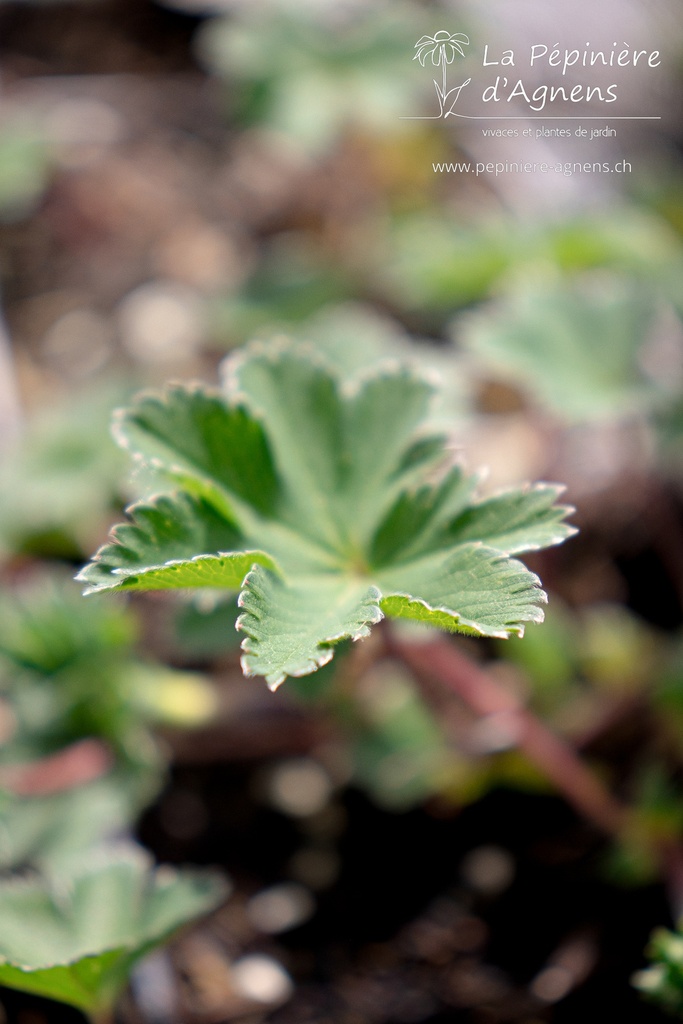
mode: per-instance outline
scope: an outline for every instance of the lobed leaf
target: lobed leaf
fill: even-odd
[[[328,368],[290,348],[260,346],[227,362],[226,389],[233,400],[244,402],[263,423],[270,439],[285,494],[282,517],[300,530],[305,529],[325,547],[346,556],[350,549],[366,543],[368,530],[373,527],[390,480],[394,491],[412,462],[421,463],[427,455],[433,459],[435,451],[422,440],[419,449],[407,450],[426,414],[434,387],[404,367],[366,377],[348,394]]]
[[[226,895],[226,885],[218,876],[153,868],[144,853],[136,847],[124,847],[112,851],[101,851],[86,864],[77,860],[57,874],[45,878],[16,879],[0,883],[0,914],[3,924],[0,940],[0,984],[51,997],[90,1012],[107,1007],[115,1000],[135,962],[187,922],[208,912],[220,903]]]
[[[561,488],[546,484],[509,491],[480,502],[473,497],[476,479],[451,464],[444,438],[424,432],[434,387],[416,371],[392,364],[350,380],[339,376],[309,351],[281,342],[253,345],[225,362],[224,397],[174,386],[158,398],[147,395],[120,417],[116,437],[138,457],[181,487],[178,493],[160,496],[130,509],[131,522],[115,528],[110,541],[80,575],[90,592],[107,589],[154,589],[176,587],[241,588],[237,626],[245,635],[243,665],[246,674],[261,674],[273,689],[286,677],[309,674],[330,660],[339,640],[360,638],[385,615],[415,618],[447,629],[498,637],[522,633],[526,621],[540,621],[545,597],[536,578],[509,555],[559,543],[575,531],[562,522],[570,509],[555,504]]]

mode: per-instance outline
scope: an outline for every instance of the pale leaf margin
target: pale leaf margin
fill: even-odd
[[[392,618],[407,618],[453,632],[477,636],[504,639],[514,636],[523,637],[526,622],[539,623],[544,619],[543,605],[547,603],[547,594],[542,590],[540,579],[518,560],[511,558],[503,552],[480,543],[468,543],[439,559],[437,555],[386,573],[385,585],[380,581],[384,594],[380,604],[383,613]],[[391,578],[400,575],[413,578],[410,588]],[[424,586],[418,578],[423,572],[425,576]],[[440,575],[441,562],[445,572]]]
[[[188,559],[178,559],[137,569],[115,568],[111,570],[111,582],[90,585],[84,592],[85,596],[107,590],[140,590],[145,591],[169,589],[202,588],[220,588],[235,592],[240,591],[248,573],[258,564],[275,572],[279,572],[276,562],[264,552],[257,550],[232,552],[219,552],[215,554],[200,554]],[[80,574],[75,578],[82,582],[87,580]]]
[[[384,616],[380,608],[381,592],[370,580],[359,580],[349,588],[349,583],[340,574],[336,579],[332,576],[323,582],[328,594],[317,593],[316,597],[328,596],[329,600],[307,605],[299,589],[256,565],[245,581],[237,603],[241,610],[235,627],[243,633],[241,666],[246,676],[263,675],[270,689],[276,690],[287,677],[298,677],[311,674],[332,660],[335,645],[345,639],[358,640],[368,636],[372,625],[378,623]]]

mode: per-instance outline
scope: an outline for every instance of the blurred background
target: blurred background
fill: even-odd
[[[220,911],[137,970],[120,1021],[340,1024],[563,1022],[597,1019],[664,1020],[630,983],[654,926],[672,926],[681,908],[683,733],[683,27],[678,0],[579,0],[569,8],[558,0],[371,0],[2,0],[0,18],[0,867],[7,879],[128,835],[165,862],[218,866],[232,878],[233,895]],[[385,358],[409,358],[439,374],[443,396],[433,414],[470,470],[487,467],[482,493],[536,478],[564,482],[581,533],[563,547],[528,559],[551,593],[547,621],[520,641],[460,641],[464,651],[571,743],[629,809],[629,828],[615,837],[582,820],[516,750],[504,731],[451,701],[446,715],[429,706],[408,671],[389,658],[292,682],[274,694],[240,674],[232,605],[182,602],[163,594],[83,601],[73,576],[142,487],[108,433],[112,411],[138,390],[174,379],[216,382],[222,356],[250,339],[277,333],[315,345],[345,375]],[[510,123],[438,117],[443,72],[451,88],[470,78],[452,111],[491,115],[476,99],[501,72],[528,87],[618,83],[618,102],[581,104],[587,128],[612,126],[617,134],[585,139],[536,133],[566,124],[567,104],[504,103]],[[660,51],[661,65],[594,69],[527,64],[532,46]],[[0,994],[0,1019],[19,1023],[67,1020],[64,1007],[5,989]],[[426,49],[415,44],[444,30],[468,36],[464,54]],[[465,172],[449,166],[546,162],[550,172]],[[482,68],[484,42],[492,54],[515,50],[517,67]],[[629,162],[629,173],[579,171],[576,164]],[[518,128],[519,137],[484,137],[481,126]]]

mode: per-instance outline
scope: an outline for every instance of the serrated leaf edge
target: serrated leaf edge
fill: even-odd
[[[195,562],[217,560],[224,558],[248,556],[263,556],[264,562],[258,562],[281,577],[282,573],[276,561],[266,553],[257,549],[247,549],[228,552],[202,553],[187,559],[173,559],[166,562],[147,566],[141,569],[115,568],[111,570],[112,575],[124,578],[143,576],[162,569],[177,565],[184,566]],[[240,590],[244,585],[244,578],[239,586],[233,589]],[[86,595],[94,591],[85,591]]]
[[[87,960],[96,960],[107,954],[114,953],[119,953],[124,956],[133,952],[133,948],[128,944],[105,948],[66,960],[47,963],[32,967],[28,965],[13,961],[0,953],[0,966],[5,965],[28,975],[32,975],[58,968],[70,968]],[[144,945],[151,940],[146,939],[137,945]]]
[[[82,596],[87,596],[116,588],[116,583],[108,586],[105,584],[91,585],[89,579],[89,571],[105,562],[105,554],[112,546],[121,545],[117,534],[121,527],[135,526],[135,513],[141,508],[146,509],[153,506],[161,500],[177,497],[182,497],[187,493],[181,489],[171,492],[157,492],[133,502],[124,509],[124,514],[129,521],[115,524],[109,531],[107,541],[99,547],[93,556],[79,571],[74,577],[75,581],[87,584]],[[256,548],[250,548],[223,552],[201,552],[187,559],[171,559],[166,562],[147,565],[138,569],[119,567],[109,570],[111,575],[123,578],[142,575],[176,564],[181,565],[204,559],[254,554],[259,555],[268,560],[267,566],[278,575],[282,575],[282,571],[274,558],[266,552]],[[243,580],[239,588],[245,584]]]
[[[456,626],[460,625],[474,631],[478,636],[495,639],[508,639],[512,636],[523,637],[525,632],[525,623],[513,626],[506,630],[496,631],[487,630],[472,620],[469,620],[450,609],[440,606],[431,605],[423,599],[410,595],[397,592],[385,595],[386,598],[395,597],[402,597],[414,604],[419,604],[429,611],[440,612],[452,618],[456,627],[453,632],[458,631]],[[543,623],[545,616],[543,610],[539,607],[537,615],[524,621],[536,624]],[[539,603],[547,603],[547,595],[544,591],[539,589]]]
[[[474,631],[480,636],[497,639],[508,639],[512,636],[517,636],[521,639],[524,635],[526,622],[538,624],[544,622],[545,614],[541,605],[548,604],[548,595],[542,588],[542,583],[538,576],[520,563],[528,574],[530,586],[536,589],[535,598],[537,602],[535,615],[507,629],[499,631],[492,631],[473,620],[468,619],[452,609],[441,605],[433,605],[424,599],[411,594],[395,590],[383,595],[383,599],[394,597],[404,598],[411,603],[419,604],[429,611],[440,612],[452,618],[454,622]],[[471,546],[490,551],[496,557],[492,560],[492,564],[508,563],[511,559],[507,554],[496,548],[489,548],[481,542],[473,542]]]
[[[441,385],[440,378],[437,371],[420,365],[416,358],[408,360],[390,357],[383,358],[372,366],[360,368],[356,373],[346,377],[313,343],[289,338],[285,335],[277,335],[268,339],[255,339],[228,355],[221,364],[220,370],[223,392],[232,405],[248,407],[250,412],[258,418],[260,414],[254,408],[251,397],[240,386],[239,377],[240,369],[254,357],[264,357],[274,365],[282,355],[292,355],[326,373],[335,384],[340,397],[348,400],[356,397],[366,385],[378,380],[402,375],[415,381],[427,384],[432,392],[430,402],[434,401]],[[425,428],[427,433],[431,432],[428,423]]]
[[[215,400],[224,405],[231,411],[241,410],[255,420],[260,421],[246,404],[238,400],[232,401],[220,387],[213,387],[196,380],[184,383],[173,381],[158,389],[146,388],[134,395],[127,406],[119,407],[113,411],[110,432],[118,446],[129,454],[134,466],[146,468],[165,474],[172,479],[186,476],[189,470],[173,460],[166,462],[155,456],[147,456],[133,446],[133,441],[127,436],[124,424],[127,416],[145,401],[156,400],[168,406],[171,395],[179,392],[192,397],[198,395]],[[243,501],[222,484],[198,469],[193,469],[196,480],[212,494],[214,503],[217,497],[221,498],[220,510],[230,522],[234,522],[236,511],[239,519],[243,515],[245,506]],[[135,504],[150,502],[161,496],[168,496],[165,491],[150,497],[146,497]]]
[[[164,464],[157,458],[148,459],[143,453],[133,449],[133,442],[125,433],[124,421],[130,412],[145,401],[156,400],[168,405],[171,394],[181,392],[193,396],[198,394],[221,401],[226,399],[220,387],[213,387],[200,381],[195,380],[186,382],[170,381],[159,388],[144,388],[133,395],[128,405],[115,408],[112,413],[112,421],[110,429],[111,435],[119,447],[128,452],[136,462],[156,468],[164,468]],[[179,470],[183,467],[172,467]]]
[[[548,509],[562,514],[563,520],[576,512],[576,507],[568,504],[555,504],[556,499],[567,490],[566,485],[542,481],[532,483],[526,482],[514,487],[506,487],[497,489],[486,495],[473,499],[468,508],[475,508],[491,500],[505,497],[509,495],[529,494],[538,491],[550,491],[554,492],[553,504]],[[563,521],[558,521],[556,525],[557,532],[553,537],[542,544],[534,543],[527,544],[522,548],[511,550],[496,547],[495,550],[509,555],[541,550],[560,544],[579,532],[578,528]],[[482,546],[494,547],[488,541],[481,541]]]
[[[269,689],[273,692],[290,676],[294,678],[309,675],[330,662],[334,655],[333,645],[343,639],[348,638],[355,642],[370,635],[370,626],[378,623],[385,617],[380,606],[382,595],[378,587],[370,583],[363,598],[375,603],[373,612],[354,632],[342,631],[317,640],[318,657],[311,658],[313,669],[307,666],[295,671],[273,673],[264,676]],[[262,674],[248,666],[247,658],[259,655],[249,644],[257,639],[247,632],[240,646],[243,653],[240,660],[241,667],[245,676],[249,678]],[[245,589],[250,580],[253,569],[245,577],[242,590],[238,598],[238,607],[243,608]],[[236,631],[245,632],[245,614],[240,614],[235,623]],[[251,610],[249,615],[256,615]]]

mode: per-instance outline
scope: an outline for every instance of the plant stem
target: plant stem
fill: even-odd
[[[611,838],[626,838],[631,811],[614,797],[571,745],[551,730],[511,692],[503,687],[488,673],[475,664],[448,640],[438,639],[423,643],[409,643],[396,638],[387,622],[384,631],[387,652],[404,662],[429,695],[429,684],[435,681],[448,688],[473,711],[484,718],[498,719],[515,744],[557,789],[577,812]],[[671,839],[663,841],[652,840],[651,849],[665,881],[674,919],[683,915],[683,846]]]
[[[612,836],[620,834],[626,822],[627,810],[608,790],[569,744],[550,729],[489,674],[470,661],[457,647],[445,640],[438,639],[422,644],[408,643],[398,639],[387,630],[389,650],[403,661],[419,679],[435,679],[450,689],[477,714],[483,717],[498,717],[518,747],[578,812],[604,832]]]

